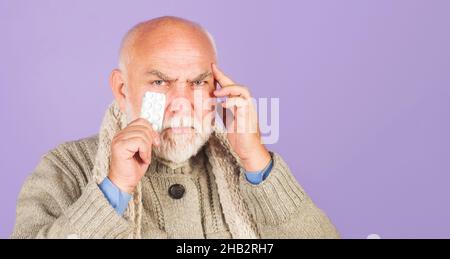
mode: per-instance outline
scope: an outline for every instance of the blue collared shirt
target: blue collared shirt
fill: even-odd
[[[110,204],[115,210],[119,215],[123,215],[125,211],[132,196],[131,194],[121,191],[117,186],[113,184],[107,176],[99,185],[99,187],[103,193]],[[255,185],[259,184],[267,178],[273,166],[273,160],[271,160],[269,164],[263,170],[254,172],[246,172],[245,176],[248,182]]]
[[[99,187],[112,207],[114,208],[119,215],[123,215],[128,205],[128,203],[132,197],[132,195],[126,192],[121,191],[117,186],[113,184],[107,176],[99,185]]]

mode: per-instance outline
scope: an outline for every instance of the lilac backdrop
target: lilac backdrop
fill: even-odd
[[[380,1],[166,1],[34,1],[0,0],[0,114],[1,118],[0,173],[0,237],[6,238],[10,235],[14,223],[16,199],[21,186],[43,154],[61,142],[96,134],[105,108],[113,100],[107,82],[110,70],[115,66],[119,41],[128,28],[142,20],[167,14],[180,16],[197,21],[209,29],[216,39],[222,68],[238,82],[248,85],[256,97],[280,97],[280,142],[269,147],[282,154],[298,179],[320,207],[325,210],[345,238],[365,238],[374,232],[383,238],[450,237],[450,125],[449,121],[450,101],[450,1],[428,0]]]

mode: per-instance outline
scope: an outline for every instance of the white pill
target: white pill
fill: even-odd
[[[149,121],[153,126],[154,130],[160,130],[162,127],[163,118],[164,114],[164,109],[166,100],[166,96],[164,94],[151,92],[145,92],[144,96],[142,101],[141,116]]]

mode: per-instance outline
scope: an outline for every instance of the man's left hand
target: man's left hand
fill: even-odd
[[[242,86],[237,84],[217,68],[216,64],[212,64],[212,69],[215,80],[222,86],[214,91],[215,97],[226,97],[226,101],[221,105],[226,109],[230,110],[233,115],[233,121],[228,125],[226,125],[228,139],[233,149],[237,154],[241,160],[242,164],[247,172],[254,172],[263,170],[269,164],[271,157],[265,146],[261,142],[261,138],[258,123],[256,108],[248,88]]]

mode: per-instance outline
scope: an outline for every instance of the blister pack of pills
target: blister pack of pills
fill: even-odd
[[[141,118],[145,118],[151,123],[154,130],[158,132],[161,132],[163,126],[164,110],[165,110],[166,98],[165,94],[157,93],[148,91],[144,95],[142,103],[141,114]]]

